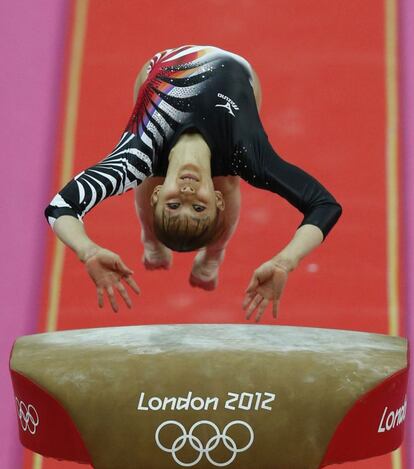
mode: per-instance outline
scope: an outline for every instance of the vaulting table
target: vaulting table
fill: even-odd
[[[21,441],[24,446],[47,457],[87,463],[98,469],[159,469],[179,467],[256,469],[317,469],[330,464],[376,456],[396,449],[402,442],[406,411],[407,365],[407,342],[404,338],[348,331],[278,326],[234,325],[158,325],[75,330],[32,335],[19,338],[14,345],[10,362]]]

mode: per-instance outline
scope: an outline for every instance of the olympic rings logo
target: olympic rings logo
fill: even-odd
[[[240,420],[232,421],[225,426],[221,434],[217,425],[211,421],[205,420],[194,423],[187,434],[184,425],[174,420],[169,420],[162,423],[157,429],[155,435],[155,440],[159,448],[164,451],[171,454],[175,462],[179,465],[185,467],[189,467],[194,466],[199,463],[204,455],[211,464],[218,467],[223,467],[232,463],[238,454],[245,451],[250,448],[254,440],[254,433],[252,427],[247,423]],[[230,428],[237,425],[243,427],[247,430],[249,437],[249,442],[244,446],[239,449],[233,438],[227,435]],[[168,426],[175,426],[179,428],[182,434],[172,443],[171,447],[167,447],[160,442],[160,432]],[[210,454],[213,450],[217,448],[221,441],[232,454],[228,460],[223,462],[218,462],[214,461]],[[199,453],[193,462],[183,462],[178,458],[177,453],[185,447],[187,441],[193,449]],[[204,445],[200,439],[193,434],[196,429],[202,425],[211,427],[215,433]]]
[[[24,432],[29,431],[33,435],[36,433],[37,427],[39,424],[39,417],[37,412],[34,406],[30,404],[26,405],[23,401],[20,401],[16,396],[17,409],[18,417],[20,421],[21,427]]]

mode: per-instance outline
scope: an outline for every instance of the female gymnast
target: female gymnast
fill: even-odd
[[[220,265],[223,261],[226,247],[237,225],[240,207],[239,177],[256,187],[277,193],[304,214],[303,221],[285,248],[255,270],[245,293],[243,304],[247,320],[254,314],[258,322],[269,304],[273,302],[273,316],[276,317],[280,297],[289,273],[298,265],[299,261],[321,243],[341,215],[341,207],[327,190],[309,174],[281,159],[271,147],[258,115],[261,99],[260,85],[256,73],[244,58],[219,48],[207,46],[184,46],[159,52],[144,66],[138,75],[134,90],[135,107],[127,126],[117,146],[105,159],[77,175],[53,199],[44,213],[57,236],[76,253],[96,285],[99,307],[103,306],[105,293],[114,311],[118,310],[115,289],[130,308],[131,300],[122,280],[138,295],[139,289],[132,276],[133,271],[127,267],[118,255],[94,243],[86,234],[82,221],[84,215],[106,197],[134,189],[136,210],[141,223],[141,236],[144,248],[143,262],[147,269],[169,269],[172,258],[171,251],[197,251],[190,276],[191,285],[209,290],[216,287]]]

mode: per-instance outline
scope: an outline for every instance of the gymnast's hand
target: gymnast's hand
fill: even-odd
[[[277,317],[278,306],[282,292],[287,281],[289,269],[277,262],[278,261],[273,259],[264,263],[254,271],[252,278],[246,290],[245,297],[243,303],[243,308],[246,312],[246,320],[250,318],[256,310],[256,316],[255,321],[259,322],[267,307],[272,300],[273,304],[273,318]]]
[[[127,291],[124,286],[121,280],[128,284],[135,293],[139,294],[140,290],[132,277],[133,271],[127,267],[118,255],[106,249],[99,247],[97,251],[86,259],[84,263],[88,273],[96,285],[98,298],[98,304],[101,309],[104,303],[104,293],[108,296],[111,305],[114,312],[119,310],[114,290],[115,288],[119,293],[125,302],[129,309],[133,306]]]

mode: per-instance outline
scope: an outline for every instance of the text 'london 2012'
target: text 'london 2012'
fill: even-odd
[[[211,396],[203,397],[195,395],[190,390],[187,395],[181,396],[147,396],[145,392],[141,392],[138,398],[137,411],[149,411],[172,410],[180,411],[189,410],[197,411],[218,410],[221,405],[223,409],[235,411],[237,410],[244,411],[261,411],[259,410],[272,411],[271,403],[276,399],[276,394],[268,392],[241,392],[243,393],[228,392],[226,397],[222,399],[216,396]]]

